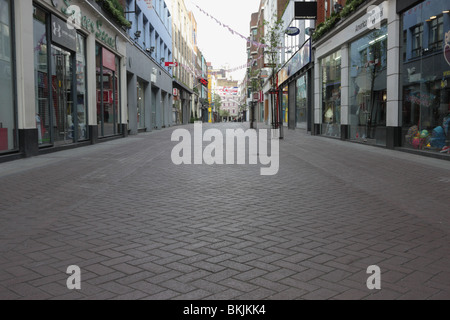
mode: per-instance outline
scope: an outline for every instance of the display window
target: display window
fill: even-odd
[[[351,140],[355,140],[383,146],[386,146],[386,113],[387,91],[387,43],[388,35],[386,26],[382,26],[380,29],[376,29],[359,39],[350,44],[350,52],[349,101],[350,106],[349,111],[349,136]]]
[[[289,116],[289,101],[288,88],[286,85],[282,91],[282,121],[284,126],[288,126]]]
[[[145,90],[144,83],[138,79],[137,84],[137,117],[138,129],[144,129],[146,128],[145,119],[145,98],[144,94]]]
[[[11,0],[0,0],[0,153],[11,151],[17,148],[17,137],[14,98],[14,74],[12,44],[11,10]]]
[[[403,146],[414,149],[445,154],[449,154],[450,137],[450,13],[449,1],[427,0],[410,9],[402,14],[402,27],[401,36],[404,49],[401,63],[403,100],[401,113],[402,117],[403,141]]]
[[[322,114],[322,134],[327,136],[340,137],[341,111],[341,53],[338,51],[322,59],[320,63],[321,69],[322,97],[322,104],[321,108]]]
[[[119,89],[119,59],[115,54],[99,45],[100,44],[96,44],[96,79],[97,101],[97,120],[99,136],[103,137],[115,135],[120,133],[120,110],[119,98],[120,94]]]
[[[35,95],[35,119],[38,132],[38,142],[39,146],[68,144],[88,139],[87,120],[87,94],[85,37],[72,29],[68,29],[67,23],[35,5],[33,15]],[[57,32],[52,35],[48,33],[51,24]]]
[[[307,76],[305,75],[296,80],[296,86],[296,124],[297,128],[307,129],[307,95],[308,97],[307,88]]]

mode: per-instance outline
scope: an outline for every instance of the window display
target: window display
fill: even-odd
[[[5,151],[14,150],[17,146],[16,137],[15,114],[13,94],[14,94],[13,82],[13,66],[11,38],[12,37],[10,13],[11,5],[10,0],[0,0],[0,153]]]
[[[308,97],[307,88],[306,75],[301,77],[297,80],[296,86],[297,85],[296,108],[296,124],[297,128],[307,129],[307,95]]]
[[[450,121],[450,18],[448,2],[436,0],[426,0],[402,14],[402,32],[403,42],[406,47],[401,66],[403,76],[402,80],[403,96],[402,114],[403,132],[403,145],[410,148],[435,152],[449,153],[450,137],[449,127]]]
[[[340,137],[341,111],[341,55],[339,51],[321,60],[322,92],[322,134],[327,136]]]
[[[350,106],[349,119],[350,131],[349,135],[350,139],[385,146],[386,144],[386,112],[387,90],[387,27],[383,26],[381,29],[374,30],[365,36],[352,43],[350,47],[350,73],[349,100]]]
[[[119,58],[113,53],[97,44],[96,47],[96,58],[97,80],[96,86],[97,88],[97,119],[99,136],[111,136],[119,133],[120,129],[117,123],[120,123],[119,100]]]

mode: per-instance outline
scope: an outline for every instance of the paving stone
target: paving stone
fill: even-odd
[[[260,165],[173,165],[170,158],[173,145],[171,135],[175,127],[77,149],[0,164],[0,299],[116,299],[120,300],[201,299],[233,300],[246,299],[336,299],[340,300],[367,299],[450,299],[450,217],[448,213],[448,181],[442,178],[450,175],[450,162],[405,153],[306,134],[303,130],[286,130],[284,139],[280,143],[280,170],[276,176],[260,176]],[[382,291],[374,292],[366,289],[367,267],[375,264],[381,268]],[[65,286],[69,265],[78,265],[81,269],[82,291],[69,292]],[[228,123],[203,126],[224,131],[228,128],[248,128],[248,124]],[[193,131],[193,125],[177,127]]]

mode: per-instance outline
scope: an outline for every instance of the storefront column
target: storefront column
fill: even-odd
[[[98,130],[97,119],[97,100],[96,75],[96,42],[95,35],[91,34],[86,39],[87,76],[88,82],[87,98],[88,104],[88,117],[89,135],[91,143],[93,144],[97,143],[99,134]]]
[[[341,140],[347,140],[349,137],[349,48],[347,44],[346,44],[341,47],[341,129]]]
[[[400,83],[400,66],[401,44],[400,38],[401,30],[401,23],[399,15],[396,12],[396,1],[389,1],[388,24],[388,45],[387,58],[388,62],[387,75],[387,117],[386,121],[387,129],[387,148],[392,149],[401,145],[402,136],[401,121],[400,113],[401,111],[402,100],[399,87]]]
[[[33,70],[35,70],[34,62],[33,33],[33,1],[14,1],[15,36],[16,42],[16,77],[17,99],[18,118],[19,142],[20,152],[27,157],[37,155],[39,150],[38,143],[38,130],[36,126],[36,115],[35,86],[35,80],[33,76]]]

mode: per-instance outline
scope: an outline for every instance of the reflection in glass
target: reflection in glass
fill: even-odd
[[[53,108],[52,125],[52,136],[55,144],[64,143],[69,143],[74,141],[75,130],[73,112],[73,88],[72,73],[73,71],[72,54],[56,46],[52,45],[51,47],[52,57],[52,71],[51,75]]]
[[[12,74],[13,70],[12,61],[11,39],[10,10],[10,0],[0,0],[0,152],[12,150],[17,147],[15,123],[13,91],[13,78]]]
[[[297,128],[307,129],[307,91],[306,74],[298,79],[297,80],[297,86],[296,109],[296,122]]]
[[[79,34],[77,34],[77,42],[76,65],[77,96],[76,102],[77,108],[77,130],[78,140],[84,140],[88,139],[87,114],[87,100],[86,61],[86,57],[85,38]]]
[[[366,142],[379,145],[386,145],[386,116],[387,82],[387,26],[381,28],[374,31],[352,43],[350,47],[350,83],[349,102],[350,106],[349,113],[350,139]]]
[[[120,97],[119,96],[119,71],[119,59],[112,54],[112,53],[98,45],[96,45],[96,69],[97,107],[97,119],[99,134],[101,136],[110,136],[119,133],[121,129],[117,127],[120,121],[119,106]]]
[[[285,87],[282,92],[282,121],[284,126],[288,126],[288,111],[289,113],[288,102],[289,99],[288,94],[288,87]]]
[[[144,85],[141,81],[137,81],[137,117],[138,129],[145,129],[145,111],[144,90]]]
[[[450,143],[450,29],[449,1],[429,0],[421,3],[402,14],[402,42],[406,48],[401,65],[402,73],[403,100],[402,107],[403,146],[416,149],[444,153],[448,154]],[[419,53],[416,48],[422,48]]]
[[[341,109],[341,55],[339,51],[321,60],[322,80],[322,134],[335,137],[340,137]]]
[[[35,104],[36,110],[36,126],[38,130],[38,141],[39,145],[51,144],[51,123],[49,105],[49,85],[48,50],[47,35],[46,30],[47,18],[46,13],[37,7],[34,7],[33,25],[34,35],[34,64],[35,88],[36,100]]]

